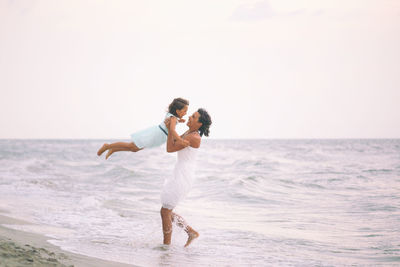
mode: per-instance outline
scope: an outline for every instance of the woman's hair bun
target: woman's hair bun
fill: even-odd
[[[198,120],[203,125],[199,128],[200,136],[203,136],[203,134],[208,137],[210,132],[209,129],[212,123],[211,117],[210,116],[206,110],[202,108],[201,108],[197,111],[200,115],[200,116]]]

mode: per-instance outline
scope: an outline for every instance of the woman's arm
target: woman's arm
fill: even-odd
[[[201,139],[201,137],[197,134],[190,134],[186,136],[183,140],[185,141],[185,144],[182,144],[182,142],[176,142],[170,130],[168,135],[167,142],[167,152],[171,153],[174,152],[178,151],[184,148],[189,144],[191,147],[198,148],[200,147]],[[170,127],[170,120],[168,119],[164,121],[166,122],[165,123],[168,128]]]
[[[175,130],[176,123],[176,119],[175,117],[171,117],[165,121],[165,123],[168,129],[167,146],[167,152],[170,153],[178,151],[184,148],[185,146],[183,142],[177,142],[178,139],[176,138],[177,136],[180,140],[182,138],[180,137],[179,137]]]
[[[177,142],[183,142],[183,140],[178,134],[175,129],[176,129],[177,119],[176,117],[170,117],[169,128],[167,125],[169,132],[172,136],[176,143]],[[186,146],[190,144],[186,143]]]
[[[171,135],[168,136],[167,145],[167,152],[170,153],[178,151],[186,147],[186,145],[182,145],[181,143],[175,143]],[[184,140],[187,141],[188,141],[189,145],[194,148],[198,148],[200,147],[201,137],[197,135],[187,135]]]
[[[174,152],[178,151],[190,145],[189,141],[182,138],[177,134],[175,130],[176,122],[176,118],[174,117],[169,117],[171,118],[167,118],[164,122],[167,128],[168,128],[167,147],[167,152],[171,153]]]
[[[188,145],[186,145],[182,142],[175,142],[173,135],[169,132],[167,142],[167,152],[170,153],[178,151],[186,147]]]

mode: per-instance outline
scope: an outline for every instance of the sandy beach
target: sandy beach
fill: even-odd
[[[47,238],[44,236],[32,233],[12,229],[2,226],[9,224],[31,224],[27,222],[2,215],[0,215],[0,267],[25,266],[56,266],[97,267],[101,266],[118,267],[123,267],[134,266],[131,265],[108,261],[103,260],[73,253],[67,252],[47,242]]]

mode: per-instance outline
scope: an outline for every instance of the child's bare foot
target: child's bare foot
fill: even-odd
[[[103,152],[107,150],[108,144],[104,143],[106,144],[102,144],[104,145],[98,150],[97,155],[100,156],[101,156]]]
[[[198,238],[199,237],[199,233],[194,230],[191,230],[188,234],[188,239],[184,247],[188,247],[194,239]]]
[[[115,152],[111,149],[109,149],[107,154],[106,155],[105,159],[107,160],[109,156],[110,156]]]

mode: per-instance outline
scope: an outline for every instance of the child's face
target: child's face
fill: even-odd
[[[179,118],[181,118],[187,114],[188,106],[189,105],[185,105],[182,109],[178,110],[176,110],[176,112]]]

